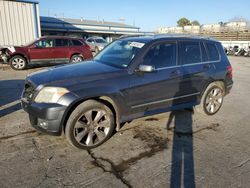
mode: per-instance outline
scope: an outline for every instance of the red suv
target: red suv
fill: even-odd
[[[70,37],[48,36],[46,37],[42,37],[34,41],[27,45],[23,46],[15,46],[6,48],[2,48],[0,54],[0,58],[6,63],[10,64],[11,68],[18,70],[22,70],[26,68],[28,64],[33,64],[56,63],[69,63],[67,62],[73,63],[93,58],[90,48],[83,40],[84,39]]]

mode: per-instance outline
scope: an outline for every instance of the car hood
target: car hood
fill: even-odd
[[[15,49],[19,49],[26,46],[1,46],[0,49],[0,51],[4,51],[8,50],[9,52],[13,53],[17,50]]]
[[[33,73],[29,75],[28,74],[27,81],[31,82],[35,87],[36,87],[40,85],[49,86],[65,87],[67,88],[72,85],[80,83],[87,82],[104,79],[105,77],[109,77],[119,72],[120,69],[100,63],[96,61],[85,61],[83,62],[74,64],[57,66],[57,67],[50,68]]]

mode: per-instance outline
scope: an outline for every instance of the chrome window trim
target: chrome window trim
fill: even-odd
[[[187,97],[192,96],[199,95],[200,93],[201,92],[196,92],[196,93],[184,95],[183,96],[175,97],[167,99],[156,101],[142,104],[136,105],[135,105],[131,107],[132,109],[146,106],[156,104],[165,102],[173,100]]]
[[[180,65],[174,65],[176,66],[165,67],[154,69],[157,70],[162,70],[174,68],[180,67]]]
[[[219,60],[215,61],[209,61],[196,63],[181,65],[172,66],[168,67],[164,67],[155,69],[156,70],[162,70],[174,68],[182,67],[191,66],[205,64],[215,63],[219,63],[221,61]]]
[[[194,63],[182,65],[181,66],[185,67],[186,66],[190,66],[204,64],[215,63],[219,63],[220,61],[221,60],[218,60],[214,61],[209,61]]]

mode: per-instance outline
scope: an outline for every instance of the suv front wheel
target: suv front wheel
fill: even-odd
[[[70,144],[78,148],[83,149],[90,149],[99,146],[110,138],[113,132],[115,124],[114,121],[114,116],[111,110],[105,105],[101,103],[94,100],[89,100],[82,103],[78,106],[76,108],[71,114],[67,122],[65,130],[65,135]]]
[[[197,111],[203,114],[208,115],[213,115],[218,112],[222,105],[223,101],[224,94],[224,90],[222,84],[218,83],[214,82],[216,83],[211,83],[206,89],[201,99],[201,103],[196,107]]]
[[[15,56],[13,56],[9,61],[10,67],[15,70],[24,70],[27,66],[27,62],[25,58],[21,56],[17,55]]]

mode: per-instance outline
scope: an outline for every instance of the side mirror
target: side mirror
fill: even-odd
[[[138,71],[141,72],[148,72],[146,73],[154,72],[155,71],[155,67],[150,65],[139,65]]]

